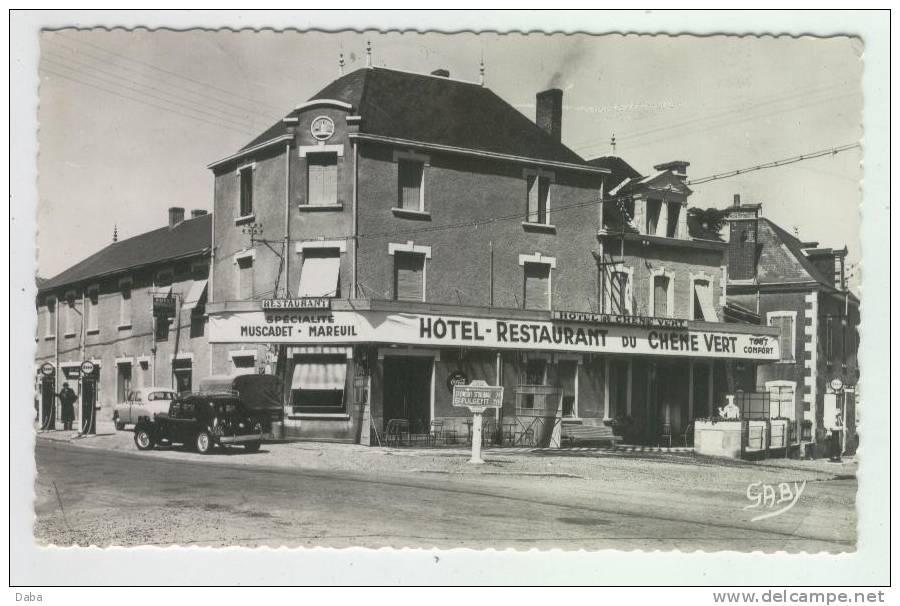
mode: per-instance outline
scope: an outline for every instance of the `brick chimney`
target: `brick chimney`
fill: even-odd
[[[740,195],[735,193],[732,206],[725,209],[728,237],[727,259],[728,269],[728,278],[735,280],[748,280],[756,277],[760,245],[758,241],[758,229],[760,204],[741,204]]]
[[[449,78],[450,74],[449,70],[443,68],[439,68],[431,72],[431,75],[440,77]]]
[[[545,131],[557,142],[561,142],[562,101],[563,91],[555,88],[537,93],[536,98],[536,117],[535,121],[538,127]]]
[[[687,180],[687,167],[691,164],[686,161],[677,160],[659,164],[654,166],[654,170],[661,171],[671,170],[673,174],[679,178],[683,182]]]
[[[206,215],[208,211],[203,209],[192,209],[191,212],[191,218],[193,219]]]
[[[175,226],[180,223],[184,221],[185,209],[182,207],[170,207],[168,210],[168,224],[170,228]]]

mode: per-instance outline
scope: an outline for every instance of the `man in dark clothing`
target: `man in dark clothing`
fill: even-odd
[[[74,404],[77,400],[77,396],[73,390],[69,387],[68,383],[64,383],[62,388],[58,395],[58,397],[62,405],[62,418],[64,426],[64,430],[72,430],[75,417],[74,410]]]

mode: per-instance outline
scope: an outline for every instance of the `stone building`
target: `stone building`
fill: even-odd
[[[210,369],[205,310],[212,218],[206,211],[196,210],[186,219],[183,208],[169,208],[167,226],[113,243],[51,278],[38,282],[35,383],[42,427],[60,426],[55,396],[65,380],[80,396],[75,412],[80,422],[88,422],[93,409],[97,426],[111,428],[115,404],[124,401],[130,389],[154,386],[190,390]],[[85,360],[94,367],[91,376],[83,377],[80,368]],[[154,300],[158,309],[167,307],[175,313],[154,316]]]
[[[554,89],[536,94],[536,121],[531,121],[481,83],[454,80],[444,69],[426,75],[370,66],[337,78],[240,150],[210,165],[215,180],[212,267],[207,308],[214,374],[248,369],[281,374],[286,384],[285,437],[381,444],[398,420],[426,433],[433,422],[463,435],[469,412],[452,406],[452,384],[480,379],[505,388],[503,405],[493,421],[513,441],[527,439],[527,419],[561,410],[570,425],[603,426],[604,420],[626,414],[639,421],[641,439],[654,440],[660,432],[684,429],[694,415],[706,415],[728,389],[728,361],[764,362],[779,357],[776,329],[724,322],[726,244],[691,234],[687,219],[686,161],[663,164],[645,178],[619,159],[603,158],[588,162],[562,144],[562,91]]]

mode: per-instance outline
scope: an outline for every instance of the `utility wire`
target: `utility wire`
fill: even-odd
[[[202,103],[204,111],[221,114],[222,119],[240,123],[255,128],[254,121],[258,121],[260,130],[268,127],[268,120],[263,127],[263,119],[257,118],[248,110],[239,111],[226,109],[220,109],[209,105],[206,98],[197,99],[185,96],[163,89],[158,88],[140,80],[126,77],[102,69],[89,63],[84,62],[72,57],[62,57],[45,53],[42,60],[86,76],[109,81],[116,86],[122,81],[132,83],[142,88],[159,93],[174,100],[165,99],[165,101],[183,105],[193,110],[195,105]],[[85,68],[100,75],[84,72]],[[190,91],[185,91],[191,93],[202,97],[202,93],[194,93]],[[74,67],[68,63],[74,63]]]
[[[221,128],[224,128],[250,136],[257,134],[257,132],[224,124],[222,122],[209,120],[195,115],[191,115],[170,107],[157,104],[138,97],[127,95],[112,89],[81,80],[73,76],[42,67],[40,71],[65,79],[126,99],[142,104],[173,113],[178,115]]]
[[[255,107],[263,106],[268,107],[274,112],[280,112],[281,110],[270,105],[263,101],[238,94],[233,91],[205,82],[195,79],[173,71],[165,69],[148,62],[125,56],[95,44],[79,39],[70,36],[57,31],[55,35],[71,42],[84,46],[88,46],[113,57],[135,64],[141,65],[162,73],[205,87],[225,93],[234,98],[239,98],[250,102]]]
[[[829,155],[833,155],[856,148],[860,148],[860,143],[853,143],[825,149],[787,158],[756,165],[751,167],[743,168],[699,178],[688,181],[687,185],[695,185],[748,173],[765,169],[779,167]]]
[[[167,94],[159,95],[139,87],[131,86],[121,82],[116,78],[108,78],[85,72],[58,62],[46,56],[43,60],[56,70],[64,69],[70,71],[62,73],[74,72],[74,76],[96,80],[107,86],[111,86],[119,90],[133,91],[140,94],[178,107],[184,110],[209,117],[251,133],[255,133],[259,130],[246,123],[237,123],[232,118],[194,106],[192,101],[187,104],[173,99]]]

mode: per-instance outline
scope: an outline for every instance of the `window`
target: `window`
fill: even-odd
[[[121,328],[130,328],[132,323],[132,285],[130,281],[124,281],[120,283],[120,291],[121,295],[120,302],[120,318],[119,323]]]
[[[77,318],[78,313],[76,307],[76,297],[74,292],[69,292],[66,294],[65,317],[65,336],[70,337],[75,336],[76,332]]]
[[[129,362],[119,362],[117,365],[117,402],[121,403],[126,401],[126,396],[131,392],[132,370],[132,364]]]
[[[175,378],[176,389],[179,393],[192,390],[192,359],[176,359],[172,361]],[[154,394],[151,394],[151,399]]]
[[[191,310],[190,321],[190,338],[196,338],[204,336],[205,332],[206,318],[203,307],[198,306]]]
[[[236,259],[237,274],[238,273],[236,285],[236,296],[237,300],[247,300],[253,298],[253,254],[245,254]]]
[[[769,326],[776,327],[779,333],[780,359],[781,362],[794,362],[795,336],[795,330],[796,312],[769,312],[767,315],[767,322]]]
[[[56,336],[56,327],[57,321],[56,317],[57,307],[57,301],[55,297],[48,297],[46,301],[47,317],[45,336],[47,338],[52,338]]]
[[[558,361],[558,374],[559,384],[562,394],[562,412],[564,417],[573,417],[577,416],[578,366],[577,360],[569,359],[562,359]]]
[[[340,248],[303,248],[302,252],[303,256],[298,294],[299,297],[340,297]]]
[[[668,212],[666,230],[666,236],[672,238],[677,237],[678,224],[682,207],[681,203],[675,202],[670,202],[668,205]]]
[[[394,256],[394,300],[425,301],[425,261],[426,255],[421,253],[395,251]]]
[[[646,200],[646,214],[645,233],[649,235],[657,235],[662,206],[662,202],[658,200]]]
[[[424,162],[410,159],[398,159],[398,200],[397,205],[400,209],[425,212],[424,198]]]
[[[551,308],[551,298],[550,279],[551,265],[547,263],[533,262],[524,262],[524,296],[523,305],[525,309],[548,310]]]
[[[524,385],[545,385],[547,378],[547,360],[542,358],[537,358],[533,359],[528,359],[526,363],[525,370]]]
[[[191,264],[191,277],[195,280],[204,280],[208,279],[209,275],[209,265],[207,261],[197,261]]]
[[[333,206],[338,204],[337,195],[337,153],[311,153],[306,155],[307,165],[308,188],[307,205],[312,206]]]
[[[84,311],[85,316],[84,320],[86,324],[86,329],[88,333],[95,333],[99,332],[98,317],[99,291],[97,287],[88,288],[86,295],[86,305]]]
[[[692,319],[701,321],[714,322],[718,321],[715,309],[713,305],[713,298],[711,285],[709,279],[694,279],[693,284]]]
[[[797,419],[797,413],[795,401],[796,383],[792,381],[778,380],[765,382],[765,388],[769,395],[770,401],[770,405],[769,418],[787,418],[793,420]]]
[[[255,352],[246,351],[248,352],[233,352],[231,355],[233,367],[233,374],[256,374],[256,357]]]
[[[670,284],[670,278],[664,275],[657,275],[653,277],[653,316],[658,317],[669,317],[670,313],[668,304]]]
[[[549,210],[548,206],[550,183],[551,180],[549,176],[538,174],[526,174],[527,190],[527,220],[529,223],[542,224],[549,224]]]
[[[832,358],[833,354],[833,316],[828,316],[824,318],[823,342],[824,340],[824,356],[827,364],[832,364],[833,362]]]
[[[292,413],[297,414],[345,414],[344,396],[347,372],[347,361],[345,355],[311,355],[311,356],[295,356],[291,387],[291,395]]]
[[[154,336],[156,341],[167,341],[169,337],[170,327],[170,321],[167,316],[154,314]]]
[[[240,200],[239,217],[246,217],[253,214],[253,176],[254,166],[250,165],[239,169],[240,189]]]
[[[609,313],[615,315],[629,315],[628,295],[629,273],[622,271],[612,271],[609,275]]]

